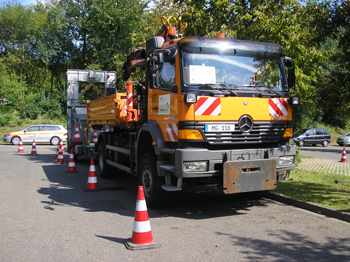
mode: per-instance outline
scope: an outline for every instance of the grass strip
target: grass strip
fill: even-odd
[[[280,193],[292,197],[329,207],[346,212],[350,212],[350,177],[342,175],[329,173],[318,172],[296,169],[291,172],[289,178],[293,178],[293,181],[288,181],[278,182],[277,188],[272,192]]]

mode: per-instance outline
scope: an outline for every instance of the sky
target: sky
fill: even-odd
[[[35,3],[38,1],[34,0],[14,0],[18,3],[24,6],[25,5],[37,4]],[[9,2],[6,0],[0,0],[0,5],[1,7],[4,2]],[[42,0],[39,2],[43,2]],[[12,0],[9,1],[12,2]]]

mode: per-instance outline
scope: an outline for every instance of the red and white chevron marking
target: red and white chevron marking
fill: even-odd
[[[167,124],[166,129],[167,142],[168,141],[170,141],[174,142],[178,141],[178,125],[176,124]]]
[[[277,99],[269,99],[269,114],[272,116],[288,116],[288,106],[287,99],[281,99],[283,98]]]
[[[220,98],[208,97],[199,97],[197,102],[195,105],[195,115],[198,116],[220,116],[221,114],[221,102]]]
[[[127,95],[128,106],[131,107],[133,106],[133,95],[129,93]]]

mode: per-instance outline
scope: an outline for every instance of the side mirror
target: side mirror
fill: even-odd
[[[293,88],[295,85],[295,71],[294,62],[292,58],[288,57],[284,57],[283,60],[286,67],[288,67],[288,86],[289,88]]]
[[[159,70],[158,65],[164,63],[164,60],[163,53],[153,53],[152,58],[152,72],[153,88],[155,88],[159,87]]]
[[[288,69],[288,86],[289,88],[293,88],[295,85],[295,72],[294,67],[292,67]]]
[[[173,85],[172,88],[172,93],[178,93],[178,86],[177,85]]]
[[[164,61],[167,62],[171,63],[175,61],[175,56],[176,58],[177,51],[176,47],[173,47],[165,51],[164,52],[165,58],[164,56]]]

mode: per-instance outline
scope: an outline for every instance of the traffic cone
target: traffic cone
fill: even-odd
[[[81,142],[80,137],[78,125],[78,123],[76,123],[76,126],[74,136],[74,142]]]
[[[58,144],[57,147],[55,159],[57,160],[58,155],[60,147],[60,144]]]
[[[94,132],[93,139],[92,143],[96,145],[98,141],[96,129]]]
[[[64,153],[64,149],[62,139],[60,139],[60,141],[59,145],[61,149],[63,155]]]
[[[32,146],[31,155],[37,155],[36,147],[35,140],[33,140]]]
[[[57,158],[57,161],[55,162],[62,164],[64,164],[64,160],[61,148],[60,146]]]
[[[71,148],[69,159],[68,165],[68,169],[67,169],[66,173],[74,173],[79,172],[76,169],[74,158],[73,151]]]
[[[94,163],[93,158],[91,158],[90,168],[89,171],[89,175],[87,185],[87,190],[94,190],[98,189],[97,177],[96,176],[96,171]]]
[[[20,141],[18,149],[18,153],[20,153],[24,152],[23,148],[22,139],[21,137],[20,140]]]
[[[341,160],[340,162],[346,162],[347,161],[346,158],[346,150],[344,146],[342,155]]]
[[[154,243],[153,240],[151,228],[144,194],[143,186],[138,186],[138,192],[134,222],[133,232],[131,242],[124,242],[127,249],[135,250],[142,249],[147,249],[156,248],[160,247],[160,244]]]

